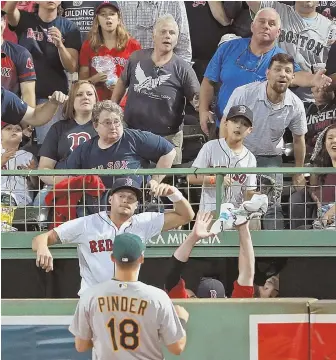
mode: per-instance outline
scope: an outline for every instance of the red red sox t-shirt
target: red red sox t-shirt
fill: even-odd
[[[107,72],[108,78],[112,77],[119,78],[131,54],[141,48],[140,44],[134,39],[130,38],[124,50],[120,51],[114,48],[109,50],[106,46],[102,45],[97,52],[93,51],[88,40],[83,43],[80,53],[80,58],[79,62],[81,66],[89,67],[90,78],[91,77],[99,72]],[[98,83],[96,86],[97,93],[100,101],[105,100],[111,100],[112,92],[106,87],[105,83]]]

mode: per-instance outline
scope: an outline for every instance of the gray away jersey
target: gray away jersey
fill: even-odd
[[[185,332],[175,311],[172,301],[164,291],[140,282],[122,282],[115,280],[110,280],[103,283],[96,285],[85,292],[79,301],[72,323],[69,328],[72,334],[84,340],[92,340],[97,358],[101,360],[163,360],[162,346],[173,344],[185,336]]]
[[[115,236],[124,233],[132,233],[138,235],[145,243],[153,237],[161,232],[164,222],[164,213],[147,212],[132,216],[130,220],[124,223],[119,229],[111,221],[106,211],[102,212],[95,214],[75,219],[67,222],[54,229],[58,235],[63,244],[71,243],[78,244],[77,250],[79,260],[80,274],[82,279],[81,284],[81,288],[78,294],[81,295],[87,288],[99,283],[106,281],[114,276],[114,266],[111,260],[111,255]]]
[[[279,14],[281,19],[281,32],[278,41],[278,46],[291,55],[303,71],[311,71],[311,66],[320,66],[326,63],[332,40],[336,39],[336,25],[331,21],[322,15],[318,14],[316,18],[311,22],[307,22],[297,13],[293,7],[274,1],[261,1],[261,8],[270,7],[274,8]],[[303,101],[313,101],[313,97],[310,88],[297,88],[295,91],[296,95]]]

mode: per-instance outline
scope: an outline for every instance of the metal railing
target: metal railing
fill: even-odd
[[[283,174],[290,175],[306,173],[315,174],[336,174],[336,168],[290,168],[208,168],[204,169],[186,168],[160,169],[114,170],[100,170],[96,169],[76,170],[2,170],[2,176],[14,177],[43,176],[63,176],[68,177],[93,175],[115,177],[137,177],[142,184],[146,184],[149,175],[166,175],[164,181],[179,188],[192,205],[196,213],[198,209],[202,189],[201,185],[191,185],[187,179],[187,175],[216,175],[216,213],[219,214],[221,203],[225,201],[223,194],[223,180],[225,175],[246,174],[255,174],[259,177],[264,175],[271,177],[277,174]],[[68,184],[61,190],[55,189],[55,184],[46,188],[40,187],[32,191],[36,197],[35,204],[25,204],[20,207],[10,201],[6,203],[2,202],[2,220],[8,218],[8,223],[20,231],[41,230],[48,228],[50,224],[57,223],[56,215],[58,210],[62,207],[65,220],[88,213],[106,209],[108,205],[107,197],[96,196],[92,204],[92,197],[88,196],[88,190],[97,190],[97,188],[91,188],[89,184],[79,188],[73,188]],[[280,204],[284,214],[283,221],[284,225],[278,226],[275,222],[274,230],[295,229],[295,221],[301,221],[305,226],[310,225],[316,216],[316,214],[309,215],[306,209],[316,204],[308,197],[307,192],[302,191],[303,196],[299,201],[295,200],[295,188],[289,183],[285,182],[282,187],[282,195]],[[141,211],[163,211],[172,207],[170,203],[164,199],[157,199],[150,195],[148,188],[142,186],[143,200],[139,207]],[[47,192],[52,192],[52,198],[57,198],[59,193],[68,200],[57,205],[57,200],[53,201],[47,206],[40,197],[41,193],[45,196]],[[264,184],[259,181],[259,190],[267,194],[274,189],[274,185]],[[74,192],[80,193],[80,203],[71,203],[70,198]],[[293,210],[297,205],[302,206],[304,216],[302,219],[302,208],[299,219]],[[336,183],[334,187],[329,185],[329,191],[336,193]],[[274,218],[268,218],[268,221],[277,221],[276,209]],[[183,229],[191,229],[192,223]],[[268,198],[272,203],[272,195]],[[232,189],[237,185],[232,184]],[[68,211],[63,211],[65,206]],[[16,195],[15,190],[11,193]],[[11,195],[10,190],[7,194]]]
[[[263,175],[283,174],[291,175],[304,173],[317,174],[336,174],[336,168],[211,168],[205,169],[183,168],[168,169],[109,170],[40,170],[28,171],[22,170],[12,171],[8,170],[2,171],[2,176],[65,176],[69,177],[83,175],[116,176],[138,176],[144,181],[148,175],[167,175],[164,181],[178,187],[190,201],[196,213],[198,208],[201,186],[192,186],[185,177],[189,175],[216,175],[216,206],[218,214],[222,200],[223,179],[226,174],[252,174]],[[291,230],[291,207],[289,206],[294,189],[291,184],[285,182],[283,192],[287,192],[287,199],[282,197],[282,208],[289,207],[285,219],[287,229],[254,231],[252,235],[255,249],[256,256],[336,256],[336,239],[334,231],[317,230],[311,231]],[[39,216],[43,214],[43,206],[12,206],[13,216],[11,226],[16,227],[19,231],[2,233],[2,259],[26,259],[34,258],[35,254],[31,251],[31,239],[41,231],[45,230],[55,219],[55,215],[41,221]],[[237,232],[229,231],[200,241],[196,246],[193,252],[193,257],[214,257],[237,256],[239,247]],[[148,242],[147,257],[170,257],[176,247],[180,245],[189,233],[192,226],[192,222],[181,230],[174,230],[162,233]],[[148,194],[148,188],[142,187],[144,199],[150,199],[141,204],[145,210],[160,211],[171,208],[171,204],[161,202],[154,199]],[[76,247],[71,245],[58,245],[52,248],[52,252],[55,258],[77,258]],[[76,208],[87,206],[85,199],[85,191],[81,188],[84,200],[81,205],[76,204]],[[10,210],[11,206],[2,206],[2,215]],[[307,223],[311,223],[312,219],[307,216],[303,220]],[[66,193],[70,195],[75,189],[68,188]],[[52,204],[49,208],[55,210]],[[305,201],[301,205],[306,206]],[[56,196],[56,191],[52,190]],[[43,189],[39,188],[36,192]]]

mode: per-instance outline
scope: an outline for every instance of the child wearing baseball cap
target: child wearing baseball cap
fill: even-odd
[[[3,122],[1,124],[1,143],[2,147],[1,152],[1,166],[2,170],[21,170],[34,169],[37,167],[32,153],[18,149],[22,140],[23,132],[22,126],[19,124],[10,124]],[[30,188],[35,180],[35,179],[30,176],[28,182],[26,177],[22,176],[1,176],[1,203],[10,206],[22,206],[27,205],[33,201],[30,193]]]
[[[212,140],[204,144],[192,166],[196,168],[210,168],[221,167],[225,168],[256,167],[256,157],[243,145],[244,139],[252,132],[253,116],[252,112],[247,106],[239,105],[231,108],[225,121],[225,125],[227,132],[226,138]],[[239,207],[243,201],[251,198],[257,187],[256,174],[229,174],[224,176],[222,203],[232,203],[234,207]],[[200,205],[200,211],[206,212],[216,210],[216,175],[195,175],[188,175],[189,182],[194,185],[202,185],[202,191]]]

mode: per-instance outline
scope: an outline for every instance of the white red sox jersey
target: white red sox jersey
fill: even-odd
[[[23,176],[1,176],[1,192],[7,193],[11,195],[16,201],[17,205],[21,206],[26,205],[32,202],[32,196],[31,192],[28,187],[27,178]],[[33,154],[24,150],[18,150],[13,158],[9,159],[6,164],[2,166],[2,170],[21,170],[31,162],[34,158]],[[5,149],[1,148],[1,154],[5,153]]]
[[[164,222],[164,213],[147,212],[133,216],[118,229],[116,225],[111,221],[106,211],[102,212],[72,220],[65,223],[54,229],[60,238],[61,243],[65,244],[69,243],[78,244],[77,250],[79,260],[80,274],[82,279],[81,284],[81,288],[78,295],[81,295],[87,288],[99,283],[106,281],[114,276],[114,265],[111,259],[111,254],[113,250],[113,244],[115,236],[124,233],[132,233],[137,235],[145,242],[161,232]]]
[[[221,167],[231,168],[244,167],[256,167],[256,158],[246,147],[238,154],[231,150],[224,139],[215,139],[204,144],[192,166],[198,168]],[[243,189],[252,190],[256,188],[257,183],[255,174],[235,174],[231,176],[233,180],[232,185],[224,188],[222,202],[229,202],[238,207],[244,201],[243,196]],[[203,185],[200,204],[200,211],[211,211],[216,210],[216,190],[215,186],[207,186]]]
[[[319,13],[314,19],[304,19],[297,13],[293,7],[276,1],[261,1],[261,8],[270,7],[274,8],[279,14],[281,19],[281,32],[278,41],[278,46],[290,55],[294,57],[295,62],[300,65],[301,69],[305,71],[311,71],[311,67],[315,65],[320,66],[326,63],[331,42],[336,39],[336,27],[334,23]],[[295,92],[303,101],[313,101],[313,97],[310,88],[304,88],[298,87]]]
[[[162,344],[169,345],[176,342],[185,336],[185,332],[176,313],[171,300],[163,290],[150,286],[139,281],[133,282],[122,282],[115,280],[109,280],[87,290],[80,299],[71,325],[69,329],[72,334],[84,340],[92,340],[97,358],[101,360],[163,360]]]

